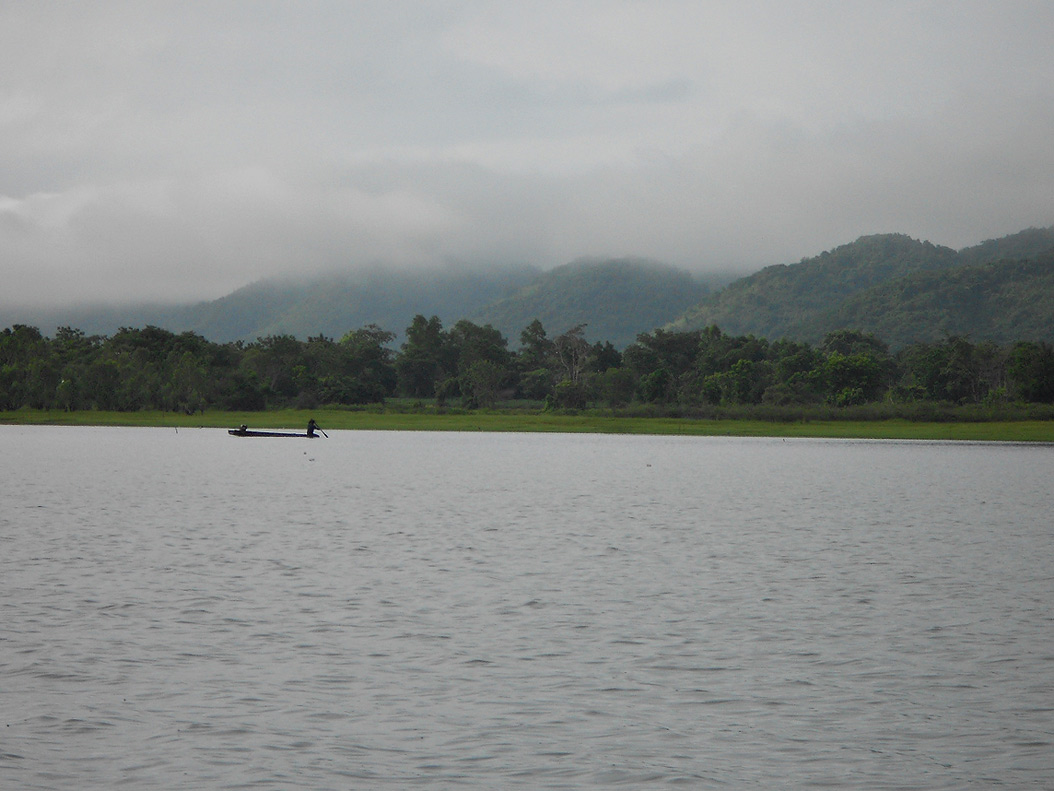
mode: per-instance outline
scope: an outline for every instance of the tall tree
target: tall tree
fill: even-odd
[[[434,315],[427,319],[419,313],[413,319],[406,331],[406,339],[395,362],[399,389],[403,394],[413,397],[430,397],[436,394],[437,384],[453,374],[448,341],[439,318]]]
[[[592,348],[584,336],[585,325],[579,324],[554,339],[554,351],[565,380],[573,384],[579,384],[587,370],[588,363]]]

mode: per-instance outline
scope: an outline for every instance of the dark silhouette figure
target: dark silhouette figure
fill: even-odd
[[[318,426],[315,420],[312,418],[310,418],[307,427],[307,434],[310,438],[316,436],[315,433]]]

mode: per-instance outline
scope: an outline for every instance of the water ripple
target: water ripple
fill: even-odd
[[[1016,446],[620,437],[334,433],[309,466],[289,448],[226,442],[225,432],[0,428],[6,452],[0,460],[0,679],[0,786],[23,789],[558,788],[680,786],[690,788],[1039,788],[1054,778],[1051,670],[1054,659],[1050,450]],[[35,508],[18,494],[32,489]]]

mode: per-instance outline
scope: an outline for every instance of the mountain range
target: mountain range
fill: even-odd
[[[582,259],[548,271],[526,266],[479,270],[377,271],[331,275],[303,280],[265,280],[244,287],[216,300],[189,305],[102,306],[60,310],[0,310],[0,327],[21,323],[37,326],[48,335],[59,326],[72,326],[91,334],[113,334],[120,326],[139,327],[151,324],[177,332],[190,330],[219,343],[281,334],[337,337],[370,323],[401,335],[416,314],[439,316],[447,328],[461,318],[496,327],[515,347],[521,330],[537,317],[552,337],[580,324],[590,341],[609,341],[621,348],[653,329],[691,330],[715,324],[728,334],[816,341],[835,329],[871,331],[894,347],[961,334],[977,341],[1054,340],[1054,227],[1029,229],[958,251],[896,233],[870,235],[794,264],[772,265],[745,277],[725,275],[695,276],[682,269],[643,259]]]
[[[958,251],[898,234],[870,235],[792,265],[775,265],[740,279],[708,297],[665,326],[670,330],[692,330],[715,324],[728,334],[752,334],[770,339],[787,338],[815,343],[834,330],[855,329],[873,333],[894,347],[920,341],[932,342],[954,334],[970,336],[974,341],[1054,340],[1054,227],[1030,229]]]

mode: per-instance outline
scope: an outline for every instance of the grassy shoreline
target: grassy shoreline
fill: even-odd
[[[601,433],[701,436],[725,436],[907,439],[1054,443],[1054,420],[924,422],[901,419],[776,421],[749,419],[716,419],[605,416],[593,414],[572,415],[524,412],[471,412],[439,414],[432,412],[356,411],[323,408],[312,410],[280,410],[261,412],[234,412],[212,411],[189,416],[179,413],[153,411],[129,412],[19,410],[0,412],[0,425],[122,426],[135,427],[232,428],[244,423],[257,429],[302,429],[311,416],[326,430],[455,431]]]

